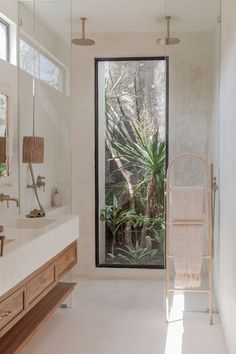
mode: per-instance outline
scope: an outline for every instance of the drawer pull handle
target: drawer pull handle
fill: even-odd
[[[46,279],[42,279],[40,282],[40,285],[44,285],[47,280]]]
[[[2,313],[1,312],[0,319],[5,319],[3,318],[7,317],[12,314],[13,311],[10,310],[6,311]]]

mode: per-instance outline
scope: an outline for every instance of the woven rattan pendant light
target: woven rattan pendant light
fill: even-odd
[[[1,163],[6,163],[7,161],[6,146],[6,137],[0,137],[0,163],[3,164]]]
[[[34,46],[33,50],[34,54],[33,61],[33,66],[34,68],[32,85],[33,101],[33,112],[32,116],[33,122],[32,121],[33,127],[33,135],[31,136],[25,136],[24,135],[23,140],[22,163],[35,164],[39,164],[44,162],[44,139],[43,137],[35,136],[35,83],[36,71],[35,73],[36,61],[36,50],[35,46],[36,36],[36,0],[34,0],[33,6],[34,26]]]

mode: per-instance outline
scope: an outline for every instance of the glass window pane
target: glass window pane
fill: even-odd
[[[41,54],[40,57],[40,79],[45,82],[50,86],[51,86],[60,91],[62,91],[61,82],[60,83],[61,72],[60,67],[53,62],[48,59],[48,58]]]
[[[164,192],[165,188],[166,154],[166,93],[166,62],[164,58],[151,59],[139,60],[116,60],[98,61],[97,80],[97,139],[96,143],[97,155],[97,197],[96,226],[98,263],[108,265],[163,267],[165,250],[165,201]]]
[[[34,71],[34,52],[33,47],[29,45],[29,44],[22,40],[20,40],[20,68],[26,72],[31,75],[33,75]]]
[[[8,27],[5,23],[0,20],[0,58],[4,60],[8,60]]]
[[[37,50],[35,52],[35,69],[34,66],[34,51],[33,46],[21,39],[20,42],[20,68],[29,74],[33,76],[35,71],[35,77],[39,79],[61,92],[64,92],[64,69]]]

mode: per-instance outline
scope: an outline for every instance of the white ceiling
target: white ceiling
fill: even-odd
[[[177,31],[194,30],[206,30],[214,28],[217,19],[219,0],[131,0],[72,0],[73,26],[73,32],[77,32],[80,30],[79,19],[82,15],[88,17],[87,28],[88,32],[123,32],[154,31],[163,29],[163,23],[162,19],[164,15],[169,15],[173,16],[172,28]]]
[[[87,33],[108,32],[135,32],[158,31],[163,31],[164,27],[163,16],[168,15],[173,16],[171,27],[173,32],[178,31],[187,31],[210,30],[215,28],[220,6],[219,7],[220,0],[72,0],[72,33],[80,33],[80,17],[85,15],[88,19],[87,24]],[[56,0],[52,1],[42,0],[37,0],[37,11],[41,18],[47,26],[61,34],[70,27],[69,19],[70,15],[69,0]],[[28,6],[32,5],[32,0],[23,1]]]

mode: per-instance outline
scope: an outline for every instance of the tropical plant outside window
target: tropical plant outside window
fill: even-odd
[[[147,58],[141,59],[97,60],[97,145],[97,202],[97,223],[96,227],[97,237],[97,265],[147,266],[164,267],[165,231],[165,200],[164,195],[166,163],[166,73],[167,67],[165,58]]]
[[[7,61],[9,60],[9,25],[7,22],[0,18],[0,58]]]
[[[50,86],[59,91],[63,93],[64,91],[65,79],[64,74],[65,76],[64,70],[62,67],[44,54],[36,50],[35,53],[35,77],[41,80],[46,83]],[[29,74],[33,76],[34,74],[34,50],[32,46],[27,42],[21,39],[20,40],[20,68]]]

